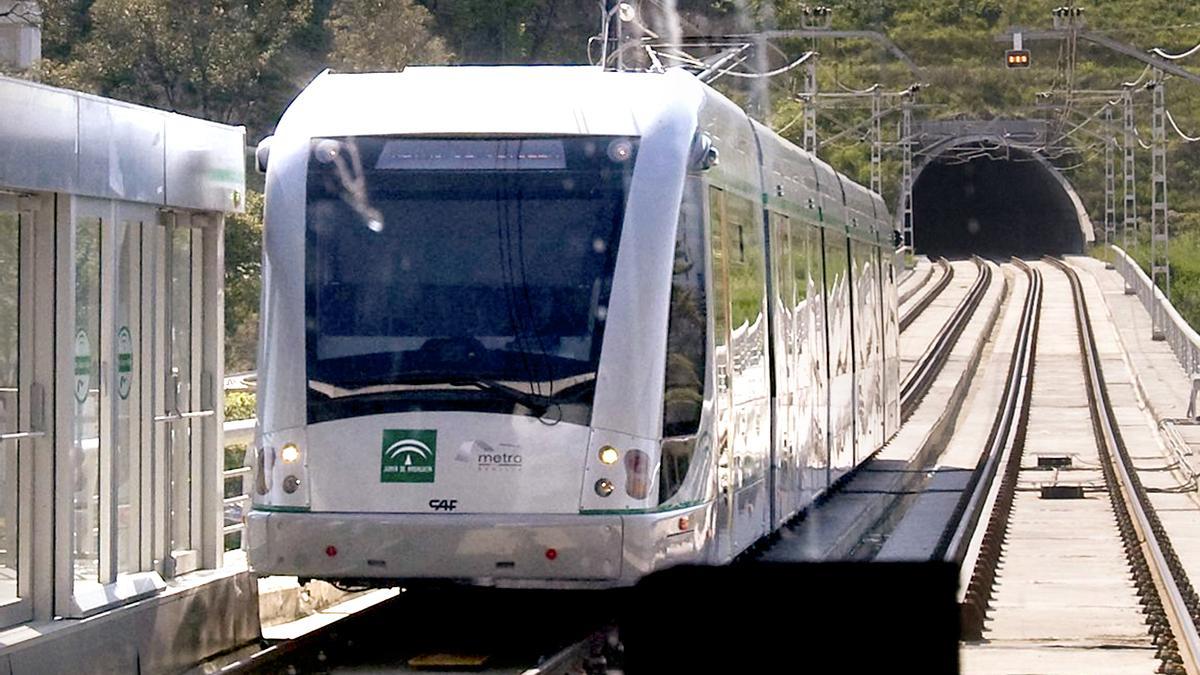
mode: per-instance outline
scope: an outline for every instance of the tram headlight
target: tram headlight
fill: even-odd
[[[608,497],[614,490],[614,484],[608,478],[602,478],[597,480],[594,487],[596,494],[602,497]]]
[[[619,458],[619,453],[617,449],[607,445],[602,447],[599,451],[598,457],[601,462],[606,465],[611,465],[616,463]]]
[[[300,457],[300,450],[297,444],[293,443],[288,443],[282,446],[280,455],[282,460],[285,464],[292,464],[297,462]]]

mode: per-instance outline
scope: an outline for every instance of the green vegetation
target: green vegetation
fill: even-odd
[[[232,372],[247,371],[255,369],[259,322],[258,318],[261,284],[261,254],[263,222],[263,194],[248,190],[244,213],[228,216],[225,225],[225,338],[225,355],[226,369]]]
[[[225,393],[225,406],[224,413],[226,421],[232,421],[250,419],[256,417],[256,396],[253,392],[237,391],[229,391]]]
[[[330,63],[337,69],[360,71],[388,71],[402,69],[410,63],[440,64],[448,62],[452,57],[441,38],[432,36],[428,28],[433,18],[428,10],[410,0],[348,0],[335,4],[326,25],[332,36],[333,47],[329,55]]]
[[[269,133],[289,99],[325,67],[366,70],[402,67],[410,63],[586,63],[588,39],[600,26],[596,0],[280,0],[184,2],[165,0],[44,0],[43,64],[36,76],[53,83],[246,126],[250,144]],[[833,6],[833,28],[883,31],[924,69],[916,119],[1005,117],[1049,119],[1064,134],[1099,110],[1105,98],[1080,95],[1083,90],[1111,90],[1139,78],[1144,68],[1134,60],[1082,42],[1030,42],[1032,68],[1011,71],[1000,64],[1007,44],[995,39],[1015,25],[1038,30],[1051,26],[1050,10],[1061,2],[1031,3],[1008,0],[846,0]],[[1200,325],[1200,192],[1200,144],[1185,144],[1168,128],[1174,304],[1193,325]],[[246,216],[229,219],[227,229],[227,355],[230,369],[253,368],[261,238],[261,198],[250,194]],[[1162,0],[1097,0],[1085,6],[1087,27],[1144,50],[1155,46],[1180,53],[1200,41],[1200,4]],[[668,2],[636,1],[640,23],[666,37],[676,25],[684,35],[709,35],[801,26],[803,3],[798,0],[677,0],[678,21],[670,21],[660,8]],[[818,83],[824,92],[862,89],[879,82],[890,93],[909,87],[917,78],[888,52],[864,40],[779,41],[768,65],[778,68],[808,48],[819,50]],[[1103,209],[1103,137],[1112,135],[1094,121],[1061,142],[1051,159],[1075,185],[1102,233]],[[770,79],[771,123],[795,142],[802,138],[799,70]],[[821,146],[820,156],[864,184],[869,180],[869,152],[864,129]],[[1200,88],[1173,77],[1167,81],[1167,106],[1185,133],[1200,134]],[[1138,149],[1137,169],[1141,243],[1130,252],[1145,264],[1150,217],[1150,152]],[[818,136],[827,139],[870,116],[867,106],[823,108]],[[884,195],[895,210],[899,173],[899,151],[892,147],[884,156]],[[1150,139],[1150,92],[1138,89],[1136,118],[1141,139]],[[749,82],[725,77],[719,83],[734,100],[749,101]],[[897,139],[897,113],[884,120],[885,139]],[[1200,55],[1180,63],[1200,73]]]

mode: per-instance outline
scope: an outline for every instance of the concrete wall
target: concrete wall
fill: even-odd
[[[25,1],[0,0],[0,30],[0,66],[20,70],[27,69],[41,58],[41,33],[38,3]]]
[[[200,573],[190,586],[168,590],[162,595],[81,620],[59,620],[50,625],[21,627],[0,633],[0,675],[29,675],[55,673],[177,673],[228,649],[255,641],[260,635],[256,580],[248,571]]]

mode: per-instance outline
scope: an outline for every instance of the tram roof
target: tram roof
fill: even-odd
[[[676,113],[695,115],[703,99],[703,88],[693,76],[676,68],[663,73],[604,71],[592,66],[419,66],[392,73],[343,74],[324,72],[300,95],[281,121],[280,131],[312,136],[407,134],[433,134],[644,135],[663,114]]]

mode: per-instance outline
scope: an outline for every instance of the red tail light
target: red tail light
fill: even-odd
[[[624,463],[626,471],[625,489],[628,495],[635,499],[643,499],[647,497],[650,488],[649,479],[650,462],[647,454],[639,450],[628,450],[625,455]]]

